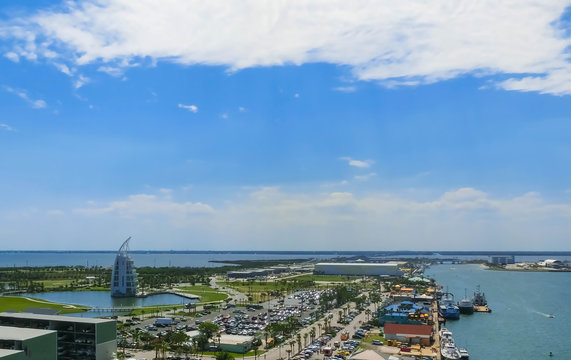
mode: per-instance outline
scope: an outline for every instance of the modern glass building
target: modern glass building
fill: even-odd
[[[137,293],[137,274],[135,269],[133,260],[129,256],[129,242],[131,238],[129,237],[121,246],[117,254],[112,271],[111,286],[111,297],[134,297]]]

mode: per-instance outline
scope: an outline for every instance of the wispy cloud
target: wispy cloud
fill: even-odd
[[[371,178],[376,176],[377,174],[373,172],[363,175],[358,175],[354,176],[354,179],[360,181],[367,181],[371,179]]]
[[[0,123],[0,130],[1,130],[12,132],[16,130],[12,127],[4,123]]]
[[[332,89],[339,92],[350,93],[355,92],[357,89],[357,87],[355,86],[339,86]]]
[[[24,100],[33,108],[38,109],[42,109],[47,107],[47,104],[45,100],[41,99],[33,99],[29,96],[27,90],[17,89],[10,87],[5,86],[4,89],[8,92],[14,94]]]
[[[193,113],[197,113],[198,111],[198,107],[195,105],[190,105],[178,104],[178,106],[179,108],[187,110]]]
[[[82,87],[90,81],[90,79],[89,78],[85,76],[80,74],[74,82],[74,85],[75,89],[78,89]]]
[[[351,166],[361,168],[370,168],[371,166],[374,162],[371,160],[359,160],[353,159],[349,157],[341,157],[340,160],[346,161],[350,167]]]
[[[239,108],[238,106],[238,111],[240,112],[244,112],[248,110],[244,107],[240,106]]]
[[[385,86],[407,86],[430,83],[469,74],[488,76],[498,75],[497,85],[505,90],[536,91],[554,94],[568,94],[571,90],[568,50],[571,43],[562,15],[569,5],[568,1],[541,1],[531,0],[487,2],[435,0],[427,3],[412,0],[392,1],[350,1],[336,0],[318,1],[311,6],[302,1],[273,2],[269,5],[262,1],[181,1],[161,2],[143,0],[127,3],[122,0],[86,0],[79,2],[63,2],[58,6],[43,9],[28,17],[15,18],[3,24],[0,33],[11,48],[7,54],[13,60],[23,58],[34,60],[42,57],[52,61],[63,59],[77,66],[98,63],[105,67],[127,68],[135,62],[147,59],[185,64],[225,65],[233,70],[262,66],[324,62],[351,67],[355,79],[378,81]]]

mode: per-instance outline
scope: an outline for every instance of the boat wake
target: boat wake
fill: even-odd
[[[556,316],[553,314],[545,313],[537,311],[534,312],[545,317],[549,318],[553,318]]]

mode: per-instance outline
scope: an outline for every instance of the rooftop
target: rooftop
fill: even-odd
[[[0,339],[5,340],[13,340],[22,341],[34,338],[40,336],[53,333],[57,333],[56,331],[50,330],[31,329],[27,328],[21,328],[6,326],[0,326]]]
[[[48,315],[28,313],[21,312],[21,313],[0,312],[0,317],[7,317],[19,319],[31,319],[38,320],[57,321],[61,321],[79,323],[95,324],[115,321],[116,320],[103,319],[89,318],[75,317],[59,315]]]
[[[390,324],[388,323],[384,325],[384,332],[387,334],[398,334],[421,335],[432,335],[432,327],[428,325],[420,325],[398,324]]]

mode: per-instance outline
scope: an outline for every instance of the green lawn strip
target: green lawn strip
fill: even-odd
[[[379,332],[370,332],[366,337],[362,339],[362,342],[367,343],[372,343],[373,340],[379,340],[383,342],[384,345],[386,340],[385,340],[384,336],[381,336]]]
[[[236,358],[254,356],[255,354],[253,350],[252,350],[248,352],[244,354],[245,353],[241,353],[227,352],[231,355]],[[220,352],[203,351],[205,352],[199,352],[202,354],[207,355],[211,355],[215,356]],[[266,352],[265,350],[258,350],[257,353],[258,356]]]
[[[182,292],[200,296],[200,303],[212,302],[216,301],[220,301],[224,300],[228,298],[228,294],[223,292],[218,291],[208,286],[201,285],[199,286],[193,286],[179,287],[178,289]]]
[[[2,296],[0,299],[0,312],[11,311],[16,311],[20,312],[30,308],[56,309],[60,310],[60,314],[83,312],[89,310],[90,308],[85,306],[77,305],[55,303],[43,300],[23,297],[12,297]]]

